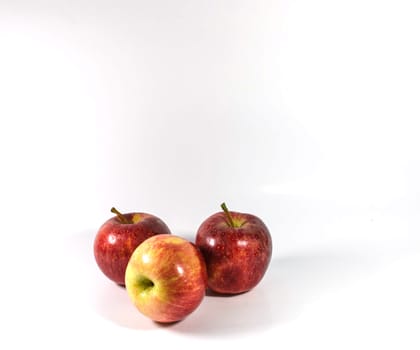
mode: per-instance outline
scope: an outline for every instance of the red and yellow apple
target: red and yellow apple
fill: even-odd
[[[180,237],[173,235],[158,235],[149,238],[139,245],[133,253],[127,266],[125,277],[125,285],[130,299],[140,312],[154,321],[165,323],[175,322],[183,319],[194,311],[201,303],[205,295],[207,277],[205,263],[201,254],[194,244]]]
[[[255,215],[229,211],[224,202],[221,206],[223,210],[208,217],[200,226],[196,235],[196,245],[202,253],[206,262],[208,277],[208,287],[215,292],[226,294],[235,294],[245,292],[255,287],[262,279],[270,263],[272,251],[272,240],[268,229],[262,220]]]
[[[148,238],[158,234],[171,234],[170,230],[164,222],[159,218],[151,214],[137,212],[122,214],[114,208],[110,210],[117,215],[108,220],[101,226],[96,235],[94,243],[94,254],[97,264],[102,272],[111,280],[120,285],[124,285],[126,267],[133,252],[142,242]]]

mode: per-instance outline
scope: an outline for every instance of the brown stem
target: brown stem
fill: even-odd
[[[235,227],[233,219],[230,212],[229,211],[225,203],[223,202],[221,205],[221,207],[223,210],[227,218],[228,222],[228,223],[231,227]]]
[[[114,207],[112,207],[111,210],[112,213],[116,214],[121,223],[126,224],[130,224],[131,222],[122,214]]]

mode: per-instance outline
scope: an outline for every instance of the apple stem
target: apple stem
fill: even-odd
[[[124,224],[128,224],[130,223],[128,219],[122,214],[114,207],[112,207],[111,210],[112,213],[116,214],[119,220]]]
[[[228,222],[228,223],[231,227],[235,227],[233,219],[230,212],[229,211],[224,201],[221,205],[221,207],[223,210],[227,218]]]

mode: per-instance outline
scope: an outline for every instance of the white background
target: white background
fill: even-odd
[[[55,345],[59,349],[152,347],[203,348],[252,346],[287,349],[419,349],[420,241],[419,236],[420,150],[420,6],[416,0],[362,0],[205,1],[201,0],[111,1],[38,1],[0,0],[0,210],[2,219],[0,265],[2,284],[0,307],[1,336],[2,349]],[[158,326],[137,312],[128,300],[125,291],[108,281],[94,264],[92,244],[97,229],[110,215],[111,205],[123,211],[144,211],[158,215],[179,235],[193,240],[196,228],[208,216],[218,210],[222,200],[233,210],[258,214],[271,230],[274,246],[272,263],[262,283],[250,293],[230,298],[206,297],[198,310],[182,322],[166,327]]]

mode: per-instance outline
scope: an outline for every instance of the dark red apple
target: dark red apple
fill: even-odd
[[[97,263],[102,272],[111,280],[120,285],[125,285],[125,273],[128,262],[133,252],[143,241],[152,236],[159,234],[171,234],[170,230],[164,222],[159,218],[151,214],[137,212],[122,214],[114,208],[110,210],[117,215],[104,222],[98,231],[94,243],[94,255]]]
[[[245,292],[255,287],[262,279],[270,263],[272,251],[272,240],[268,229],[261,219],[254,215],[250,214],[229,211],[224,202],[221,206],[223,211],[214,214],[205,220],[198,229],[196,237],[196,245],[201,251],[206,262],[208,278],[208,287],[215,292],[226,294],[235,294]]]

